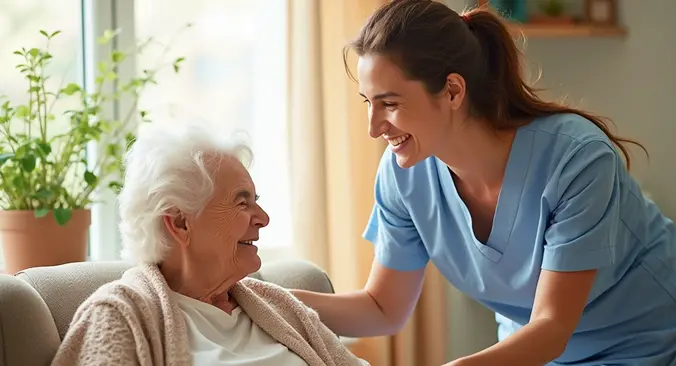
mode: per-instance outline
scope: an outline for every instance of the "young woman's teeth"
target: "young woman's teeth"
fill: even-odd
[[[389,140],[389,143],[393,146],[397,146],[401,144],[407,140],[412,136],[408,134],[401,136],[394,139]]]
[[[253,241],[240,241],[241,244],[252,245],[253,245]]]

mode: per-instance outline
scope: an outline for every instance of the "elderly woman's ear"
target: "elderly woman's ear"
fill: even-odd
[[[179,212],[173,214],[166,214],[162,217],[167,231],[180,245],[186,246],[189,242],[189,225],[188,221],[183,213]]]

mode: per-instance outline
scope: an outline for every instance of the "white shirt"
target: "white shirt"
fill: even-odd
[[[229,314],[216,307],[198,300],[174,292],[187,326],[193,365],[203,365],[226,366],[236,365],[259,366],[307,366],[307,363],[285,346],[277,341],[251,321],[250,317],[238,307]]]

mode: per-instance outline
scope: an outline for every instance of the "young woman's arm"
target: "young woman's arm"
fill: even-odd
[[[333,331],[340,336],[355,337],[369,337],[396,334],[405,324],[417,302],[420,294],[424,277],[424,268],[412,271],[398,271],[390,269],[374,261],[368,281],[364,289],[352,292],[339,294],[325,294],[299,290],[291,291],[296,297],[308,306],[316,310],[323,322]]]
[[[483,351],[451,363],[449,366],[513,365],[532,366],[545,365],[560,356],[563,352],[581,317],[594,282],[596,271],[558,272],[543,270],[538,284],[533,311],[529,323],[501,342]]]

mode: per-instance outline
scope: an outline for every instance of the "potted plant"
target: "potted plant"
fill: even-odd
[[[50,76],[45,73],[52,56],[49,51],[49,42],[61,32],[39,31],[45,38],[45,48],[23,48],[14,52],[19,61],[16,68],[26,79],[28,101],[24,104],[16,104],[0,95],[0,237],[3,247],[6,273],[14,273],[26,268],[82,261],[87,259],[88,231],[91,220],[90,208],[96,194],[106,189],[119,190],[123,173],[122,156],[135,138],[135,125],[138,120],[148,121],[146,113],[136,109],[140,94],[147,85],[155,83],[156,73],[165,66],[172,66],[177,73],[183,58],[179,58],[152,70],[144,70],[143,75],[120,81],[116,71],[130,54],[142,52],[153,40],[144,41],[129,52],[113,50],[107,61],[100,62],[93,87],[87,91],[74,82],[50,91],[45,82]],[[106,105],[123,97],[132,99],[130,110],[122,113],[123,118],[115,120],[104,112]],[[57,117],[52,112],[54,105],[67,98],[76,98],[79,106]],[[106,31],[98,42],[105,45],[117,36],[117,31]],[[98,148],[95,161],[87,161],[87,147],[95,143]],[[55,133],[54,127],[56,122],[67,123],[67,133]],[[113,83],[118,86],[111,92],[106,92]]]
[[[567,24],[574,23],[573,17],[566,13],[566,6],[564,0],[540,0],[540,10],[541,14],[531,17],[530,21],[531,23],[558,24]]]

